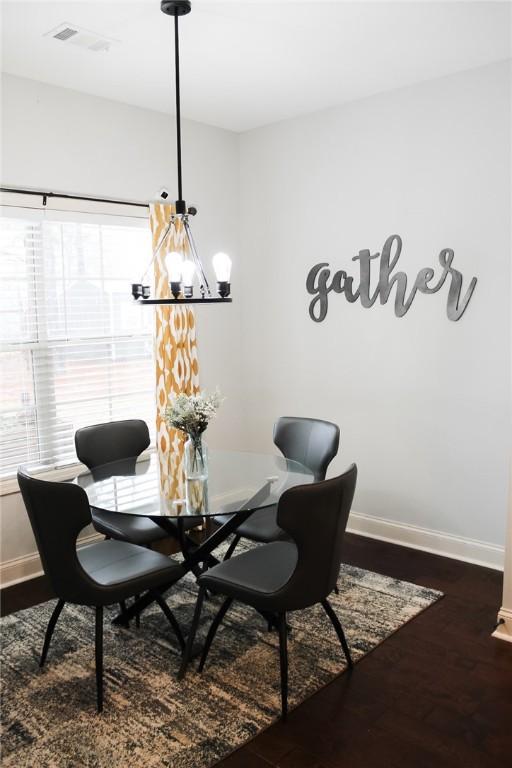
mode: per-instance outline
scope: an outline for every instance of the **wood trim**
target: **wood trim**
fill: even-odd
[[[502,607],[498,614],[498,625],[492,635],[494,637],[498,639],[507,641],[512,643],[512,610]]]
[[[432,530],[352,511],[349,518],[347,531],[364,536],[412,548],[498,570],[503,570],[504,564],[504,547],[443,532]]]
[[[34,470],[33,477],[47,481],[64,481],[71,480],[81,474],[89,471],[85,465],[77,461],[77,462],[61,467],[55,468],[46,468],[39,470]],[[21,493],[16,476],[11,477],[0,480],[0,497],[17,493]],[[154,446],[151,446],[137,458],[137,463],[150,458],[155,451]],[[29,470],[31,465],[28,465]]]
[[[0,588],[5,588],[21,582],[35,578],[43,574],[40,558],[38,552],[34,552],[26,555],[8,560],[0,564]],[[104,538],[103,534],[95,532],[81,538],[78,542],[79,547],[84,546]]]

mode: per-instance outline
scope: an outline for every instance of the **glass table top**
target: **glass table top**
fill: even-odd
[[[208,479],[181,481],[177,494],[170,494],[162,490],[164,485],[157,454],[141,460],[130,459],[105,465],[83,473],[72,481],[85,489],[91,506],[102,510],[149,517],[165,517],[170,518],[207,516],[244,509],[252,510],[261,509],[275,504],[286,489],[298,485],[312,483],[314,478],[310,470],[298,463],[278,456],[235,451],[220,451],[209,449]]]

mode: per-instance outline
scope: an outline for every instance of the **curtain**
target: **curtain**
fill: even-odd
[[[181,431],[168,428],[165,419],[165,410],[169,401],[179,393],[194,394],[199,393],[199,372],[194,311],[189,306],[156,305],[156,329],[155,338],[157,415],[156,420],[156,440],[161,472],[162,489],[167,498],[184,498],[182,467],[185,437]],[[155,296],[171,297],[165,258],[169,252],[176,251],[187,254],[187,243],[181,221],[177,219],[166,235],[175,206],[159,203],[150,205],[150,224],[152,233],[154,259]]]

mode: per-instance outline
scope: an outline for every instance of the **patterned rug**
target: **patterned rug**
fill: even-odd
[[[55,603],[51,602],[2,618],[2,767],[7,768],[108,768],[207,768],[259,733],[278,718],[280,702],[278,646],[276,632],[269,632],[258,613],[234,603],[218,631],[202,676],[197,674],[194,662],[182,683],[175,680],[180,656],[170,626],[157,606],[143,614],[140,629],[112,627],[106,614],[104,643],[105,703],[103,715],[96,715],[94,667],[94,610],[66,604],[57,625],[45,668],[39,671],[38,660],[48,620]],[[343,624],[355,662],[438,599],[442,593],[345,565],[339,579],[340,594],[329,598]],[[321,606],[289,615],[292,630],[289,642],[290,710],[344,671],[344,658],[334,631]],[[169,603],[183,628],[189,627],[197,592],[193,580],[187,576],[169,596]],[[212,598],[205,603],[199,637],[204,637],[221,598]]]

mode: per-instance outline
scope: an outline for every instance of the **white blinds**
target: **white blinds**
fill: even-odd
[[[130,295],[131,283],[151,257],[151,237],[147,219],[51,212],[4,207],[2,211],[0,243],[0,272],[2,291],[0,306],[0,356],[2,395],[0,410],[0,478],[12,476],[21,462],[54,469],[75,462],[74,433],[81,426],[125,418],[144,418],[152,431],[155,420],[155,394],[153,352],[153,313],[135,304]]]

